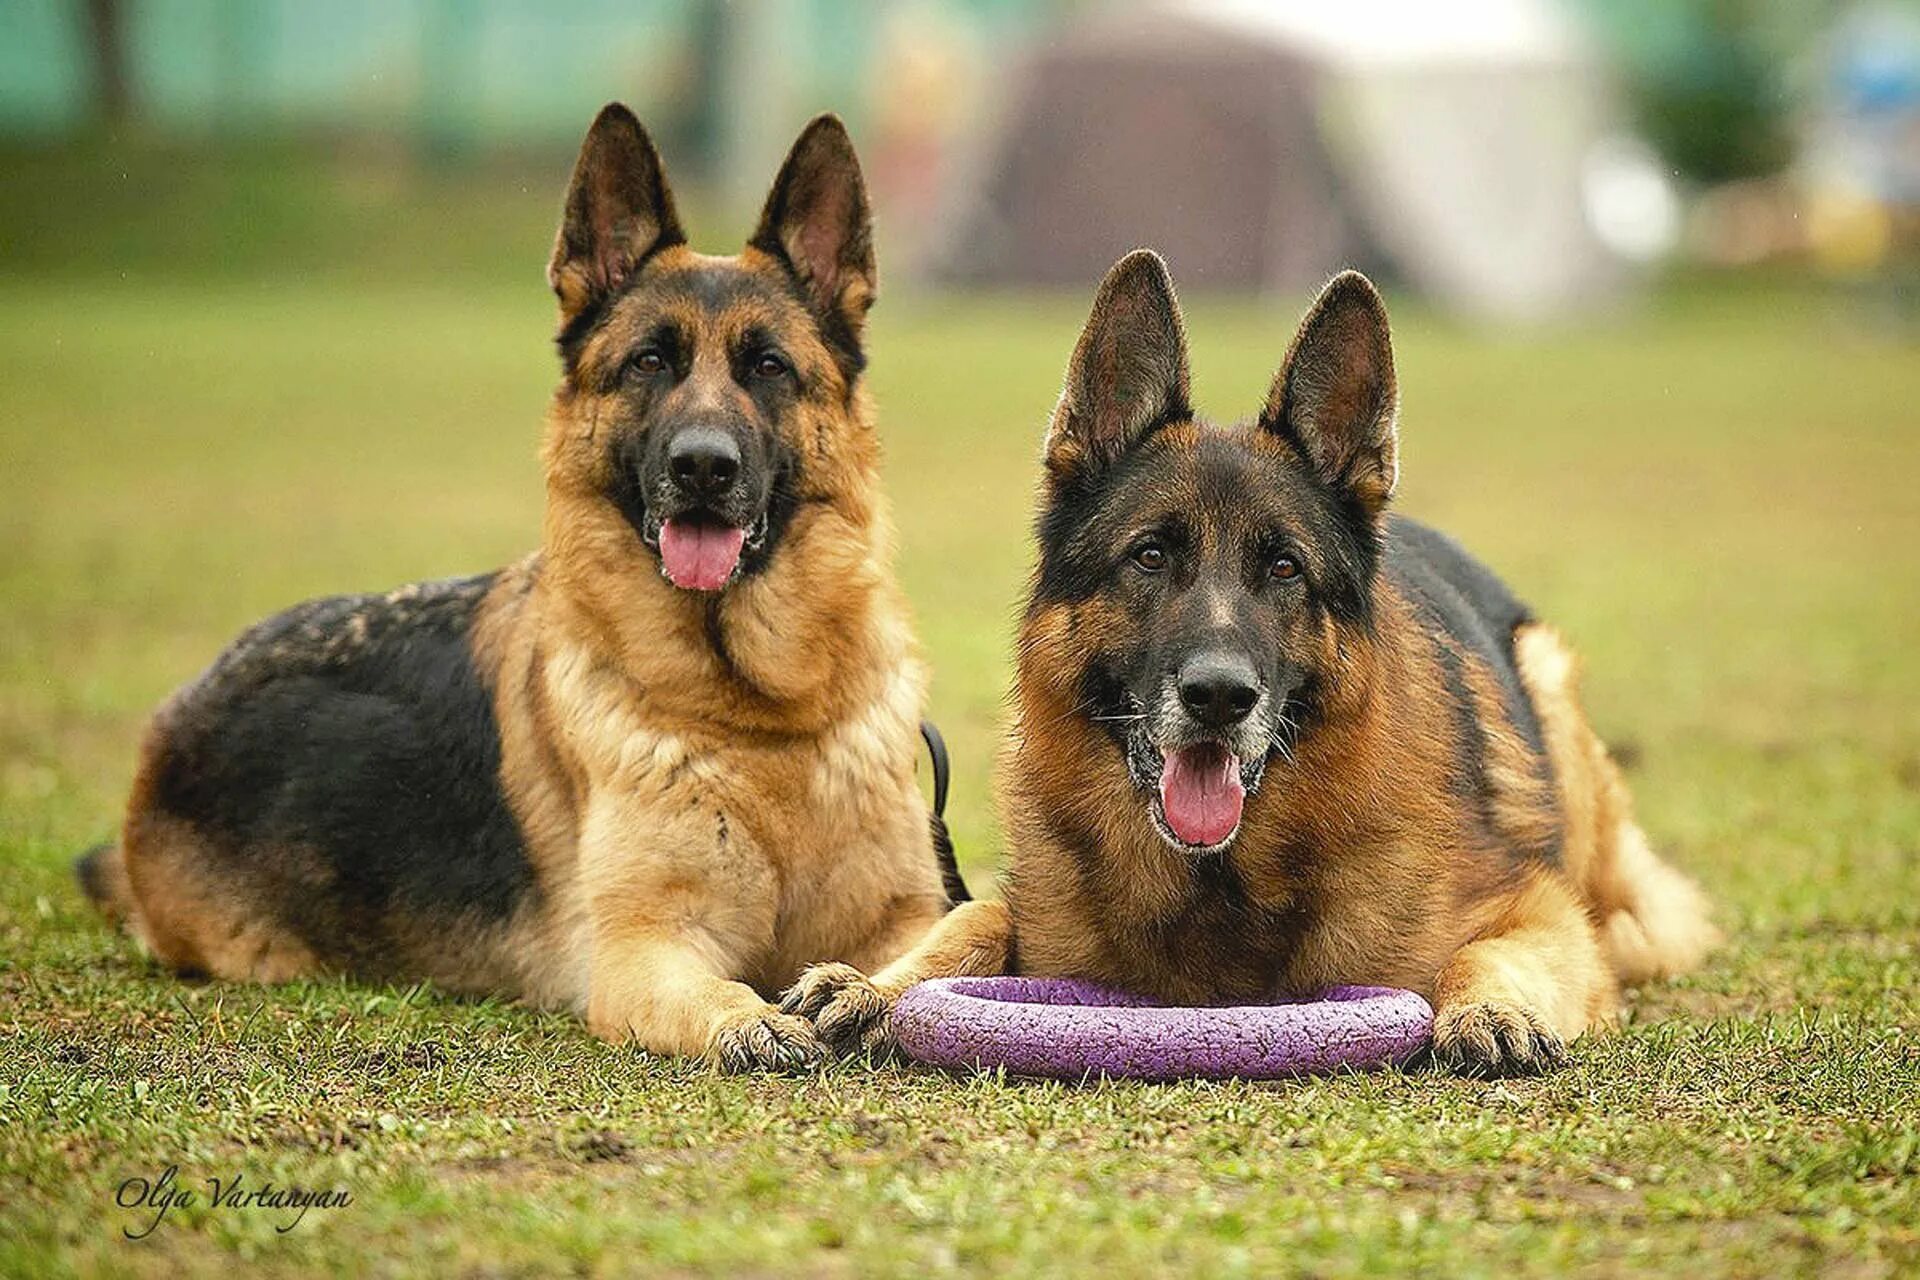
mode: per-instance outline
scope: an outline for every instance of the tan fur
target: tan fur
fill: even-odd
[[[136,851],[133,857],[118,856],[127,897],[121,909],[131,933],[164,965],[188,973],[268,983],[286,981],[315,972],[314,958],[303,942],[272,919],[252,910],[249,886],[210,872],[194,831],[159,815],[147,814],[123,833],[121,849]],[[291,860],[296,865],[307,864],[296,853]]]

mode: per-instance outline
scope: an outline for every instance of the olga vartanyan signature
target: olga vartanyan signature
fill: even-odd
[[[284,1234],[297,1226],[311,1209],[331,1210],[350,1206],[353,1196],[345,1188],[316,1189],[277,1185],[269,1181],[250,1186],[239,1172],[230,1177],[210,1176],[202,1180],[203,1191],[180,1183],[178,1166],[169,1165],[155,1177],[131,1176],[119,1183],[114,1200],[121,1209],[145,1211],[139,1223],[121,1229],[127,1239],[143,1239],[152,1234],[174,1209],[190,1210],[203,1205],[217,1211],[260,1211],[281,1213],[282,1219],[274,1223],[276,1233]]]

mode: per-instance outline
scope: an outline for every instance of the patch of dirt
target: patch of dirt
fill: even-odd
[[[1636,1225],[1649,1221],[1644,1209],[1644,1195],[1631,1179],[1619,1170],[1596,1165],[1592,1177],[1583,1178],[1516,1165],[1483,1167],[1447,1172],[1390,1164],[1382,1167],[1388,1190],[1429,1198],[1443,1207],[1490,1220],[1549,1219],[1598,1216],[1623,1225]]]
[[[623,1136],[608,1129],[599,1129],[578,1137],[571,1142],[570,1149],[580,1160],[590,1163],[627,1160],[632,1154],[632,1146]]]

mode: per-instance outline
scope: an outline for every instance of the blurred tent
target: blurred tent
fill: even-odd
[[[1605,68],[1580,26],[1550,0],[1165,0],[1161,4],[1097,6],[1037,48],[954,213],[939,273],[966,282],[1085,285],[1136,244],[1158,247],[1190,287],[1300,292],[1346,264],[1359,264],[1458,309],[1502,317],[1542,316],[1588,302],[1616,288],[1623,274],[1587,217],[1592,159],[1621,127]]]

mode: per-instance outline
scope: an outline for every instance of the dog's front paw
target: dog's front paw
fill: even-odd
[[[1534,1074],[1559,1068],[1566,1060],[1566,1043],[1539,1015],[1523,1005],[1496,1001],[1462,1003],[1441,1008],[1434,1022],[1433,1057],[1443,1065],[1458,1073],[1487,1077]]]
[[[896,1048],[891,1031],[891,1003],[860,970],[844,963],[833,962],[811,965],[782,997],[781,1011],[809,1019],[821,1038],[839,1054],[867,1053],[879,1057],[890,1056]]]
[[[724,1071],[735,1073],[762,1071],[804,1071],[820,1065],[826,1057],[826,1049],[811,1023],[804,1019],[767,1009],[754,1011],[721,1027],[711,1041],[707,1057]]]

